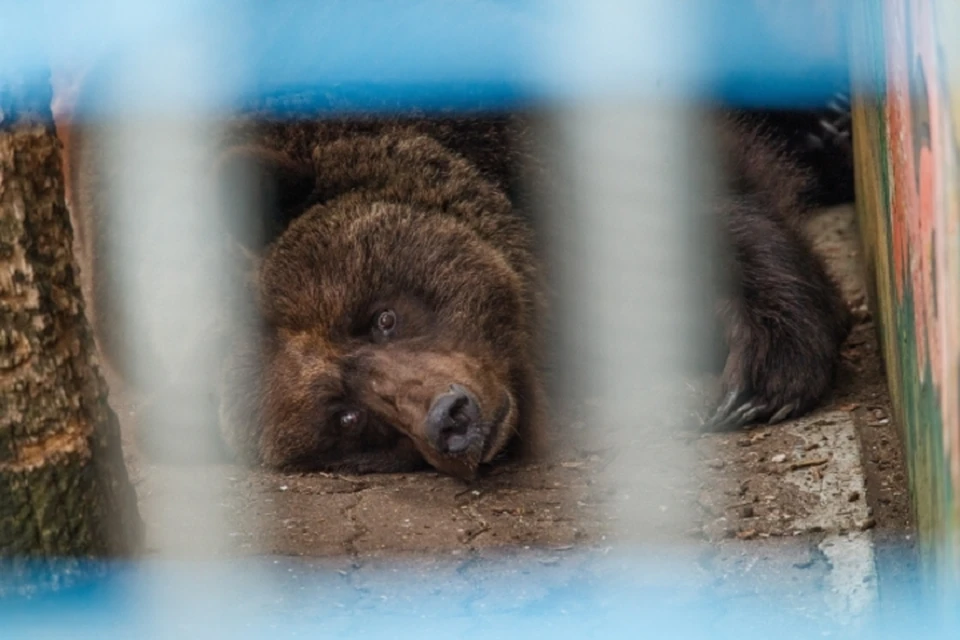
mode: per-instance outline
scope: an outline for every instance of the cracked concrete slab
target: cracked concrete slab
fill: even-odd
[[[861,453],[853,419],[849,412],[835,411],[793,422],[785,430],[798,439],[798,445],[782,462],[786,467],[783,480],[820,499],[805,517],[799,517],[793,522],[797,531],[838,531],[861,530],[869,527],[871,522],[870,510],[866,503],[865,478],[861,462]]]
[[[851,621],[873,611],[878,599],[878,579],[872,532],[875,523],[867,499],[865,478],[854,416],[845,410],[823,411],[780,427],[769,427],[718,442],[722,459],[742,461],[748,474],[727,473],[717,479],[718,485],[732,487],[727,492],[709,492],[701,500],[713,499],[707,512],[717,516],[705,525],[705,535],[715,540],[716,549],[709,563],[716,576],[715,587],[729,584],[736,593],[748,592],[760,600],[788,584],[796,588],[797,607],[814,607],[814,614],[830,613],[836,620]],[[751,449],[761,442],[765,447],[757,453]]]

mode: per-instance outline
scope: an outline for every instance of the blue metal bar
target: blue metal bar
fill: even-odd
[[[335,560],[309,561],[286,558],[268,558],[217,563],[141,563],[86,567],[101,570],[100,577],[47,596],[0,601],[0,636],[7,640],[46,638],[96,639],[160,637],[136,614],[139,604],[137,586],[147,571],[165,582],[165,589],[184,593],[182,606],[166,611],[165,630],[177,629],[182,619],[182,637],[201,638],[206,631],[183,612],[217,604],[225,617],[216,622],[216,632],[231,638],[335,637],[384,638],[573,638],[599,637],[686,638],[753,640],[865,637],[874,640],[913,638],[952,640],[960,636],[959,622],[923,604],[919,597],[887,598],[883,610],[855,625],[831,620],[823,609],[823,593],[811,593],[806,610],[785,584],[781,595],[774,592],[748,599],[724,597],[706,588],[691,590],[688,585],[697,580],[689,564],[672,562],[659,553],[657,559],[626,555],[587,558],[575,571],[542,564],[541,559],[509,557],[484,561],[482,579],[466,586],[454,568],[432,558],[413,571],[408,563],[384,562],[372,570],[341,569]],[[216,575],[218,584],[229,585],[222,594],[202,593],[195,588],[199,576]],[[780,605],[779,597],[791,594],[791,606]],[[888,607],[897,612],[896,616],[883,614]],[[549,585],[540,590],[529,588],[535,584]],[[258,576],[256,585],[245,578]]]
[[[763,29],[755,3],[750,0],[687,0],[683,8],[700,28],[658,36],[694,39],[702,55],[693,60],[664,60],[655,55],[657,45],[644,35],[642,19],[628,20],[621,28],[637,30],[636,47],[606,51],[603,39],[598,39],[596,60],[563,60],[563,40],[578,27],[578,3],[542,0],[372,2],[368,0],[276,3],[173,0],[162,3],[51,0],[28,3],[10,1],[0,8],[0,69],[38,70],[49,63],[85,67],[138,50],[164,54],[184,25],[203,26],[214,48],[222,44],[221,74],[229,77],[237,92],[212,106],[219,109],[282,92],[299,92],[296,108],[316,110],[487,109],[622,93],[659,95],[679,92],[749,104],[820,101],[847,82],[847,56],[824,57],[811,37],[809,50],[780,47],[768,24]],[[813,33],[822,28],[806,2],[796,2],[779,24],[786,35]],[[593,69],[590,74],[571,73],[571,66]],[[152,96],[129,96],[131,101],[149,102]]]

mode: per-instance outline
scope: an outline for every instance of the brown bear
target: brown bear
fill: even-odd
[[[224,344],[216,403],[221,437],[239,457],[281,468],[379,472],[411,470],[427,462],[439,470],[467,479],[512,445],[534,451],[542,439],[546,410],[540,360],[542,289],[532,230],[513,205],[523,126],[522,120],[509,118],[273,120],[251,116],[231,125],[210,178],[246,175],[258,206],[237,208],[225,227],[252,258],[250,269],[249,330],[234,331],[229,322],[201,342]],[[807,178],[763,131],[746,121],[720,116],[716,126],[728,187],[715,206],[731,250],[722,269],[736,275],[734,289],[719,292],[719,316],[725,325],[729,349],[723,374],[724,394],[709,426],[728,429],[761,420],[773,423],[811,410],[828,393],[849,321],[839,293],[801,231]],[[110,223],[100,191],[109,190],[109,180],[97,175],[95,144],[80,134],[74,161],[75,213],[88,256],[86,289],[102,349],[123,373],[124,357],[150,358],[139,337],[126,338],[111,326],[110,280],[121,277],[104,249]]]
[[[539,364],[541,282],[530,229],[515,213],[503,190],[471,163],[409,123],[382,121],[359,128],[354,122],[259,123],[235,135],[220,164],[223,171],[243,164],[276,194],[273,219],[292,220],[275,238],[266,229],[257,285],[258,341],[234,344],[225,362],[220,409],[221,430],[233,449],[272,466],[367,471],[399,471],[417,467],[424,460],[443,472],[469,478],[511,444],[534,446],[544,422],[544,396]]]

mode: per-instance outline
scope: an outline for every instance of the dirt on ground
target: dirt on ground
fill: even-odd
[[[637,421],[635,436],[655,461],[658,448],[682,451],[693,458],[693,474],[676,474],[667,456],[647,476],[664,479],[661,487],[650,487],[649,521],[664,532],[699,571],[699,586],[734,598],[769,593],[772,588],[808,583],[830,588],[830,571],[839,566],[834,544],[854,544],[863,534],[872,537],[879,584],[854,585],[848,598],[853,603],[863,589],[883,589],[887,575],[899,580],[913,569],[913,526],[898,430],[891,412],[874,327],[866,304],[852,207],[842,207],[819,214],[810,225],[818,248],[827,258],[859,320],[844,349],[836,391],[828,404],[804,419],[732,433],[701,435],[681,427],[692,415],[676,416],[677,429],[664,429],[655,417]],[[364,573],[381,559],[403,557],[418,567],[443,566],[467,588],[476,587],[492,569],[493,556],[515,558],[495,571],[516,573],[526,596],[512,595],[514,603],[534,600],[550,586],[523,580],[525,562],[550,569],[557,583],[581,582],[601,571],[588,558],[602,557],[623,532],[618,528],[632,498],[606,474],[619,451],[590,437],[589,403],[579,415],[558,418],[562,442],[551,459],[534,464],[505,463],[470,485],[433,472],[356,476],[321,473],[294,475],[227,465],[185,468],[149,464],[139,458],[126,429],[127,455],[148,525],[148,545],[156,545],[151,518],[168,517],[175,507],[162,499],[174,489],[220,482],[215,514],[185,514],[182,518],[219,517],[226,523],[215,545],[223,555],[299,557],[310,563],[329,562],[355,586],[363,582]],[[672,391],[685,399],[693,414],[709,400],[712,380],[699,380]],[[135,419],[136,405],[116,395],[114,401],[124,418]],[[201,519],[180,523],[187,529],[208,526]],[[350,597],[373,598],[369,589]]]

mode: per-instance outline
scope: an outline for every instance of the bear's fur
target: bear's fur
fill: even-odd
[[[539,309],[542,305],[540,278],[529,227],[515,214],[505,192],[470,163],[412,125],[386,121],[360,132],[330,121],[256,126],[257,147],[242,142],[225,153],[226,163],[245,161],[263,176],[260,183],[299,184],[303,198],[311,202],[266,248],[259,267],[258,312],[262,319],[259,342],[236,344],[228,356],[221,399],[221,429],[234,449],[272,466],[394,472],[414,467],[424,459],[440,470],[467,478],[502,451],[514,436],[523,445],[533,445],[543,425],[544,397],[539,367]],[[467,451],[454,456],[439,452],[423,429],[432,402],[455,384],[465,388],[479,401],[479,433]],[[387,339],[372,326],[385,308],[396,312],[396,326]],[[361,425],[343,429],[337,417],[350,409],[365,412]],[[298,150],[291,141],[314,141]]]
[[[779,140],[789,153],[794,163],[809,172],[814,179],[810,180],[804,192],[805,199],[814,205],[823,207],[854,202],[854,176],[851,115],[848,96],[839,93],[819,110],[753,110],[746,113],[751,119],[761,125],[773,139]]]
[[[719,153],[727,187],[716,208],[724,225],[732,260],[721,268],[734,274],[736,287],[720,296],[717,312],[726,330],[728,354],[723,372],[723,397],[709,425],[729,429],[757,421],[777,422],[806,413],[823,400],[833,382],[841,346],[850,329],[851,317],[835,282],[829,276],[821,258],[815,254],[802,228],[808,208],[811,179],[786,152],[783,142],[771,137],[758,122],[744,116],[724,118],[718,130]]]

